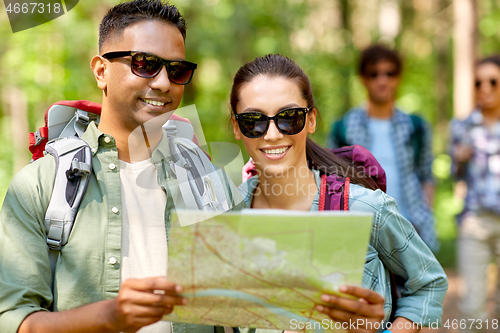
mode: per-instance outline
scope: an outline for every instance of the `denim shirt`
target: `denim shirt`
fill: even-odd
[[[434,227],[434,219],[431,209],[426,201],[422,187],[425,183],[434,183],[432,168],[433,159],[432,148],[432,130],[428,123],[424,122],[422,134],[422,146],[418,162],[414,164],[414,149],[411,143],[411,137],[415,129],[410,116],[395,108],[391,119],[390,117],[392,138],[400,176],[401,194],[408,220],[415,226],[421,237],[432,250],[437,251],[439,247]],[[349,145],[359,144],[371,151],[372,142],[371,138],[374,134],[369,131],[369,116],[364,106],[352,108],[343,118],[346,140]],[[332,132],[328,144],[329,148],[338,148],[338,139]]]
[[[385,298],[384,310],[385,314],[384,320],[388,320],[391,312],[393,300],[391,296],[390,277],[389,270],[407,280],[401,293],[402,297],[397,300],[396,316],[403,317],[426,326],[437,321],[441,324],[441,316],[443,312],[443,302],[448,286],[447,278],[441,266],[427,246],[418,235],[413,227],[400,213],[394,200],[379,189],[374,191],[351,183],[349,193],[349,206],[351,211],[368,212],[374,214],[374,220],[364,268],[362,286],[374,290]],[[254,176],[239,187],[245,201],[251,207],[254,191],[259,183],[258,176]],[[319,211],[319,191],[313,201],[310,211]],[[318,189],[321,181],[319,172],[313,170]]]
[[[475,110],[468,118],[462,121],[454,119],[450,123],[451,140],[450,151],[452,158],[452,173],[458,178],[464,179],[467,184],[467,195],[465,201],[464,210],[460,216],[458,222],[461,222],[461,218],[467,213],[478,214],[476,213],[487,212],[500,215],[500,122],[498,121],[490,126],[484,123],[483,115],[480,110]],[[454,148],[460,144],[473,148],[474,152],[470,160],[460,165],[454,158]],[[463,168],[462,174],[458,174],[459,166]]]

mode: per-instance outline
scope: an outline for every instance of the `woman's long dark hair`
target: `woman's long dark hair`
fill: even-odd
[[[299,66],[295,62],[288,58],[277,54],[272,54],[262,57],[258,57],[242,66],[235,75],[231,91],[230,100],[230,104],[233,115],[236,114],[236,108],[239,101],[239,93],[243,85],[250,82],[255,77],[259,75],[266,75],[272,77],[284,77],[296,81],[302,94],[303,99],[307,102],[307,107],[312,107],[316,108],[310,82],[307,76]],[[309,138],[307,138],[306,145],[306,156],[309,167],[320,171],[320,173],[329,174],[335,174],[345,177],[349,177],[353,183],[372,189],[377,188],[372,179],[364,172],[360,172],[360,167],[337,156],[330,150],[322,147]]]

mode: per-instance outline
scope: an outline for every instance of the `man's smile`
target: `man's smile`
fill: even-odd
[[[163,106],[169,102],[165,101],[162,101],[150,99],[142,98],[138,98],[142,101],[147,104],[149,104],[155,106]]]

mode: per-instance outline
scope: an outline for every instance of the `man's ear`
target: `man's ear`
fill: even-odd
[[[97,84],[100,89],[105,91],[107,87],[106,76],[105,77],[107,66],[107,65],[103,58],[97,55],[92,58],[90,65],[95,77]]]
[[[236,140],[240,140],[242,139],[242,135],[237,122],[234,116],[232,118],[233,129],[234,135]]]
[[[309,123],[307,128],[307,132],[310,134],[314,133],[316,128],[316,113],[317,111],[315,106],[314,108],[309,111],[307,115],[309,120]]]

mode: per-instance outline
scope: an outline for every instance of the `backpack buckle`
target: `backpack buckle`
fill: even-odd
[[[75,113],[75,121],[78,122],[82,123],[84,125],[88,125],[90,122],[90,118],[87,113],[86,115],[84,112],[85,111],[77,110]]]
[[[50,239],[47,235],[47,239],[46,242],[51,250],[55,250],[60,251],[62,250],[62,240],[54,240]]]
[[[46,242],[51,250],[56,250],[60,251],[62,248],[63,234],[64,228],[63,230],[64,225],[65,224],[61,221],[57,219],[50,219],[50,227],[47,235]]]
[[[90,174],[91,168],[89,164],[78,161],[76,158],[72,160],[71,167],[66,172],[67,179],[70,181],[74,180],[77,177],[82,177],[82,176]]]
[[[39,145],[43,140],[43,138],[40,132],[40,130],[38,130],[34,132],[35,142],[35,146]]]

